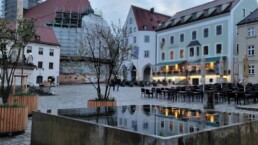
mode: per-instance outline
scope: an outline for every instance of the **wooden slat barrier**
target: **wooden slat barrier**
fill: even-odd
[[[5,133],[12,133],[24,131],[27,127],[28,113],[28,108],[26,107],[0,107],[0,134]]]
[[[38,96],[9,96],[8,100],[8,104],[12,104],[16,103],[20,105],[23,105],[28,107],[28,115],[31,115],[32,113],[32,111],[37,111],[38,109]]]

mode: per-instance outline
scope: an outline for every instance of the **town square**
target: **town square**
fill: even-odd
[[[124,2],[91,0],[1,0],[0,41],[0,64],[1,68],[0,77],[0,145],[130,145],[256,145],[258,132],[258,95],[257,56],[258,0],[197,0],[192,3],[185,3],[179,0],[174,1],[162,0],[158,2],[124,0]]]

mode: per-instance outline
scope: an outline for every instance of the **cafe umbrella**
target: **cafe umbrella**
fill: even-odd
[[[248,84],[249,70],[249,61],[246,54],[245,55],[243,59],[243,79],[244,91],[246,91],[246,85]]]

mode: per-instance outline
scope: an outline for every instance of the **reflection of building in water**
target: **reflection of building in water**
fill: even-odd
[[[238,123],[256,119],[258,115],[252,115],[233,113],[207,112],[203,113],[199,110],[195,110],[175,108],[169,107],[153,106],[149,105],[139,106],[132,105],[130,106],[124,106],[119,108],[117,112],[117,125],[118,127],[147,134],[154,134],[160,136],[171,136],[181,134],[191,133],[206,129],[218,127]]]
[[[201,112],[201,110],[195,110],[183,108],[179,108],[167,107],[151,105],[129,105],[127,106],[109,107],[89,108],[81,109],[83,108],[75,109],[62,109],[58,111],[59,115],[69,116],[73,118],[77,118],[99,124],[121,128],[127,130],[144,134],[148,135],[167,136],[172,136],[182,134],[187,134],[204,130],[211,129],[222,126],[248,122],[254,120],[258,118],[258,114],[245,114],[221,112],[208,111],[206,112]]]
[[[117,110],[120,110],[118,111],[117,111],[118,127],[127,129],[148,134],[154,134],[155,132],[155,117],[156,116],[150,115],[155,113],[155,106],[146,105],[140,106],[133,105],[129,106],[123,106]]]

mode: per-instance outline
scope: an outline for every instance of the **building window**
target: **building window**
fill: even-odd
[[[149,58],[149,51],[144,51],[144,58]]]
[[[122,118],[119,118],[119,125],[122,126]]]
[[[189,131],[190,133],[194,132],[194,127],[191,125],[190,124]]]
[[[189,52],[189,56],[192,57],[194,56],[194,49],[195,48],[191,47]]]
[[[184,34],[180,34],[180,42],[184,42]]]
[[[39,52],[38,53],[39,55],[43,55],[43,48],[39,48]]]
[[[148,129],[148,122],[144,122],[143,125],[143,129],[146,129],[144,130]]]
[[[129,34],[133,33],[132,32],[132,28],[130,26],[129,30]]]
[[[162,129],[163,127],[164,129],[165,124],[164,120],[163,122],[162,120],[160,125]]]
[[[50,49],[49,54],[49,56],[54,56],[54,49]]]
[[[165,60],[165,54],[164,51],[161,55],[161,60]]]
[[[133,19],[131,17],[129,20],[129,24],[132,24],[133,23]]]
[[[165,48],[165,38],[162,38],[161,41],[161,49],[164,50]]]
[[[203,55],[209,55],[209,47],[208,46],[204,46],[203,49]]]
[[[43,63],[44,62],[40,61],[38,63],[38,68],[43,68]]]
[[[174,44],[174,36],[170,36],[170,44]]]
[[[196,55],[199,56],[200,54],[200,52],[198,51],[200,51],[199,47],[196,47]]]
[[[127,125],[127,121],[124,117],[124,127],[128,126]]]
[[[245,17],[246,17],[246,10],[244,9],[242,9],[242,16]]]
[[[222,52],[222,44],[217,44],[216,47],[216,54],[221,54]]]
[[[192,40],[196,40],[197,36],[197,32],[196,31],[192,31]]]
[[[170,53],[170,59],[173,60],[174,58],[174,52],[172,50]]]
[[[144,41],[145,43],[149,43],[150,41],[150,36],[149,35],[145,35],[144,37]]]
[[[254,75],[255,73],[255,66],[253,65],[249,65],[249,73],[250,75]]]
[[[134,27],[134,32],[136,32],[136,27]]]
[[[255,28],[253,27],[249,27],[247,28],[248,32],[248,37],[256,36],[255,35]]]
[[[27,53],[32,53],[32,47],[31,46],[27,46]]]
[[[238,55],[239,53],[239,44],[237,44],[236,54]]]
[[[37,84],[39,84],[43,82],[43,76],[37,76],[36,81]]]
[[[144,30],[147,30],[147,26],[145,24],[143,27]]]
[[[254,45],[250,45],[249,47],[248,45],[248,51],[247,49],[248,56],[254,56],[255,54],[255,49]]]
[[[184,124],[180,124],[179,128],[179,132],[182,133],[184,133]]]
[[[222,33],[222,25],[218,25],[217,27],[216,25],[216,35],[221,35]]]
[[[51,61],[49,64],[49,69],[53,69],[53,63]]]
[[[136,43],[137,42],[136,37],[135,35],[133,38],[133,42]]]
[[[169,130],[172,131],[174,130],[174,127],[173,122],[170,122],[169,126]]]
[[[184,50],[180,50],[180,58],[184,58]]]
[[[209,38],[209,29],[207,28],[206,27],[203,31],[203,37],[207,38],[208,36]]]

